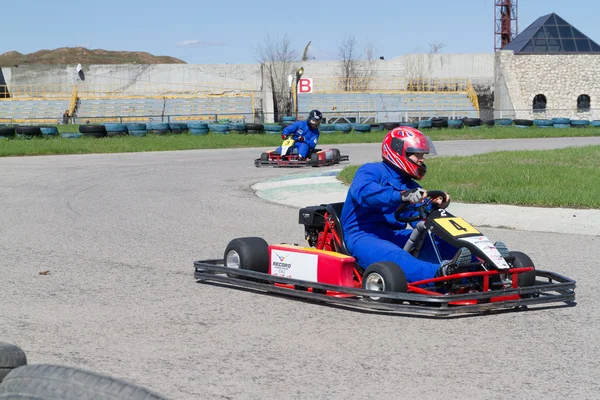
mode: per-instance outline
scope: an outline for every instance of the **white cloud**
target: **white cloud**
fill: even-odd
[[[203,48],[210,47],[214,47],[225,46],[226,44],[225,42],[221,41],[213,41],[193,40],[185,40],[178,42],[175,44],[179,47],[199,47]]]

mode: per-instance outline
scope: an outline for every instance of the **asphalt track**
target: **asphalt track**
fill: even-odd
[[[447,319],[360,312],[195,282],[193,278],[193,260],[219,257],[232,237],[262,236],[269,242],[303,243],[303,228],[297,224],[297,207],[259,198],[250,187],[256,183],[305,171],[254,167],[252,162],[262,149],[235,149],[150,153],[0,158],[0,233],[0,340],[22,346],[30,363],[52,363],[90,369],[141,384],[173,399],[333,399],[395,398],[536,399],[598,399],[600,392],[600,300],[595,288],[600,279],[600,236],[492,228],[481,229],[493,240],[504,240],[510,248],[527,252],[539,268],[554,271],[577,280],[577,306]],[[503,149],[555,148],[570,145],[600,144],[600,138],[436,142],[439,155],[464,155]],[[339,145],[354,164],[378,159],[378,145]]]

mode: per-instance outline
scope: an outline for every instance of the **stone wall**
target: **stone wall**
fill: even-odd
[[[521,118],[529,119],[562,117],[574,119],[600,119],[600,55],[514,55],[512,51],[501,51],[496,53],[495,99],[494,104],[496,118],[504,117]],[[547,101],[546,112],[533,112],[533,98],[539,94],[543,94]],[[590,112],[577,112],[577,98],[581,95],[587,95],[591,98]]]

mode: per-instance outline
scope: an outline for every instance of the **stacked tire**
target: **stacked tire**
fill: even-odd
[[[105,127],[103,125],[85,124],[79,126],[79,131],[83,136],[97,138],[102,138],[107,136],[107,132]]]
[[[128,129],[126,125],[121,123],[105,123],[104,126],[108,137],[113,137],[124,136],[128,135]]]
[[[209,133],[208,123],[203,122],[189,121],[187,125],[189,130],[192,135],[205,135]]]
[[[464,123],[462,119],[449,119],[448,121],[447,119],[447,124],[450,129],[462,129],[464,125]]]
[[[574,128],[585,128],[589,126],[589,120],[571,120],[570,123],[571,127]]]
[[[13,126],[4,126],[0,127],[0,139],[9,139],[14,138],[16,134],[15,127]]]
[[[556,128],[569,128],[571,125],[571,120],[568,118],[553,118],[552,121],[553,127]]]
[[[354,123],[352,124],[351,125],[353,130],[357,133],[363,133],[370,132],[371,130],[371,125],[369,124]]]
[[[169,134],[171,133],[170,124],[167,122],[149,122],[147,125],[147,129],[148,133],[159,135],[164,135]]]
[[[229,134],[229,127],[228,123],[222,123],[224,124],[216,123],[209,123],[208,126],[209,130],[211,133],[220,134]]]
[[[501,118],[495,120],[495,126],[512,126],[513,122],[513,120],[509,118]]]
[[[384,124],[383,122],[383,127],[384,131],[389,131],[399,126],[400,126],[400,122],[385,122]]]
[[[39,126],[17,126],[15,130],[18,137],[26,138],[30,138],[37,137],[41,136],[42,134],[41,130]]]
[[[333,124],[322,124],[319,126],[319,130],[322,134],[322,132],[327,133],[331,133],[335,132],[335,125]]]
[[[551,120],[545,119],[536,119],[534,120],[533,121],[533,125],[539,128],[548,128],[553,127],[553,124]]]
[[[427,129],[432,128],[432,121],[430,120],[420,120],[422,121],[418,121],[418,129]]]
[[[187,123],[184,123],[172,122],[170,123],[169,124],[169,128],[172,134],[182,134],[188,131],[188,127]]]
[[[42,136],[47,137],[54,137],[58,135],[58,128],[54,126],[40,126],[40,130],[42,134]]]
[[[533,120],[527,119],[514,119],[513,121],[514,125],[518,128],[527,128],[532,126],[533,124]]]
[[[464,121],[464,126],[471,128],[477,128],[481,126],[482,124],[482,120],[479,118],[465,118]]]
[[[247,124],[245,123],[229,123],[228,126],[229,131],[232,133],[244,134],[247,133]]]
[[[264,132],[264,125],[261,123],[247,123],[246,126],[248,135],[249,134],[260,134]]]
[[[600,127],[600,120],[594,120],[590,122],[590,126],[593,127]]]
[[[448,123],[448,118],[446,117],[436,117],[431,119],[432,128],[445,128],[449,126]]]
[[[347,133],[351,132],[352,128],[351,124],[347,123],[335,123],[337,124],[333,124],[334,128],[335,131],[343,133]]]
[[[128,132],[130,136],[142,137],[147,136],[148,131],[147,129],[147,125],[142,123],[128,123],[124,125],[126,125]]]
[[[264,130],[266,134],[281,134],[283,129],[282,125],[276,124],[264,124]]]

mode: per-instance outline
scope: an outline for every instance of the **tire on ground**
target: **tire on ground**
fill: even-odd
[[[400,266],[393,262],[384,261],[371,264],[365,271],[363,275],[363,289],[390,292],[407,292],[408,288],[406,278],[404,273]],[[367,299],[372,301],[388,303],[394,302],[394,299],[368,296]]]
[[[82,399],[115,400],[120,399],[157,400],[166,399],[166,397],[131,383],[105,375],[81,369],[56,365],[44,364],[33,364],[19,367],[10,372],[0,386],[0,399],[33,399],[56,400],[77,400]]]
[[[107,132],[104,126],[102,125],[90,125],[84,124],[86,125],[80,125],[79,128],[79,132],[85,136],[92,137],[100,138],[105,137],[107,136]]]
[[[2,382],[6,375],[7,375],[14,369],[23,365],[27,365],[27,361],[26,356],[23,350],[17,346],[12,344],[0,342],[0,382]]]
[[[513,268],[534,267],[534,270],[524,273],[519,274],[518,279],[518,287],[525,287],[534,286],[536,279],[535,267],[529,256],[524,253],[517,251],[510,251],[509,256],[515,258],[513,264],[512,263]]]
[[[269,268],[269,259],[268,244],[263,238],[257,237],[244,237],[231,240],[227,246],[224,253],[224,258],[225,266],[229,266],[237,264],[239,269],[267,273]]]
[[[15,130],[17,134],[28,136],[41,136],[42,134],[41,130],[39,126],[17,126]]]

